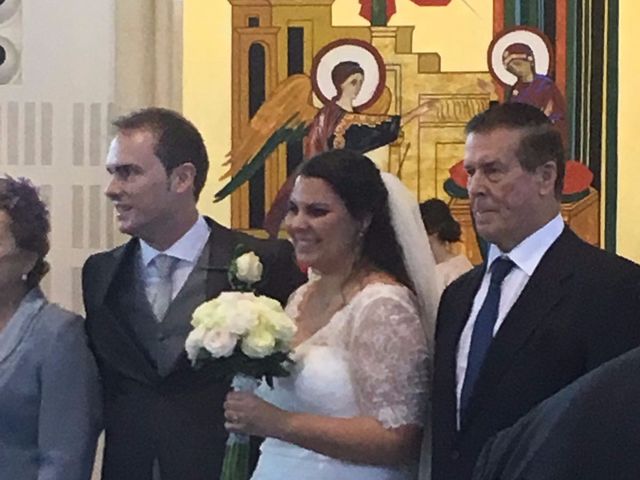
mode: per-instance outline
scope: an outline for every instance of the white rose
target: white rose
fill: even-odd
[[[253,252],[249,252],[242,255],[235,260],[237,271],[236,276],[238,280],[251,284],[258,282],[261,278],[263,270],[263,266],[258,256]]]
[[[243,340],[241,346],[242,351],[248,356],[252,358],[262,358],[273,353],[276,345],[276,340],[272,333],[268,329],[261,325],[257,325]]]
[[[215,358],[229,357],[232,354],[236,345],[238,338],[237,336],[229,332],[220,330],[214,330],[206,333],[203,340],[203,347]]]
[[[248,297],[246,292],[228,291],[224,291],[219,294],[219,296],[215,298],[222,304],[230,304],[235,305],[239,301]]]
[[[261,320],[269,329],[277,340],[279,340],[285,343],[289,343],[293,338],[297,330],[297,327],[294,321],[282,310],[279,312],[271,310],[263,310],[261,313]]]
[[[218,299],[213,299],[198,306],[193,312],[191,324],[195,327],[203,326],[207,329],[210,329],[218,325],[221,320],[218,311],[220,307],[220,303]]]
[[[196,360],[198,356],[200,350],[203,346],[204,337],[206,333],[206,329],[202,326],[198,326],[198,327],[191,331],[188,336],[185,342],[185,349],[187,353],[188,357],[192,362]]]
[[[226,327],[229,332],[238,335],[244,335],[257,324],[258,320],[257,312],[255,310],[252,303],[247,301],[240,301],[228,314],[225,320]]]
[[[282,313],[283,309],[280,303],[276,300],[270,297],[264,296],[265,295],[255,296],[256,303],[266,308],[276,312]]]

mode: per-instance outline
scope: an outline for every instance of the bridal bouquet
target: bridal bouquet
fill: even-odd
[[[287,376],[286,362],[291,362],[289,357],[290,343],[296,331],[296,326],[293,320],[286,315],[279,302],[271,298],[255,294],[253,287],[262,278],[262,265],[257,255],[239,246],[229,268],[229,282],[233,290],[223,292],[217,297],[200,305],[194,312],[191,323],[193,327],[185,342],[185,348],[193,366],[197,368],[206,362],[216,362],[217,370],[226,377],[231,378],[234,389],[241,391],[254,391],[262,378],[272,387],[273,376]],[[244,480],[248,477],[249,443],[248,436],[231,433],[227,442],[221,480]]]

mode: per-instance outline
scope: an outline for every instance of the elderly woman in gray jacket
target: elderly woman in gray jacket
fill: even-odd
[[[49,227],[48,212],[33,186],[25,180],[0,177],[0,480],[86,480],[90,478],[100,424],[100,392],[95,362],[88,348],[82,318],[48,302],[37,284],[49,269],[44,258],[49,248],[48,237]]]

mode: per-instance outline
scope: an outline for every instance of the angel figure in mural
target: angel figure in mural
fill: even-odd
[[[248,131],[240,145],[231,151],[227,162],[229,169],[222,178],[231,177],[230,181],[216,194],[216,201],[226,197],[257,173],[280,143],[303,139],[303,163],[317,154],[334,149],[347,149],[363,153],[391,143],[397,139],[402,126],[423,114],[431,107],[432,102],[425,102],[404,115],[388,115],[391,99],[391,92],[385,85],[385,67],[381,56],[373,46],[363,41],[351,39],[342,39],[329,44],[319,51],[314,60],[311,77],[304,74],[292,75],[279,85],[270,97],[260,108],[251,120]],[[287,210],[289,197],[298,171],[291,175],[280,189],[264,221],[264,227],[271,237],[276,236]],[[313,105],[313,92],[324,105],[319,109]]]

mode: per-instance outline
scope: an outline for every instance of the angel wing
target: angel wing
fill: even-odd
[[[249,179],[258,171],[280,143],[301,138],[318,111],[313,105],[312,96],[312,84],[310,78],[304,74],[295,74],[283,81],[259,109],[250,121],[248,129],[241,144],[227,154],[228,160],[224,163],[230,167],[221,179],[232,177],[230,181],[219,191],[215,195],[215,201],[219,201],[227,196]]]
[[[259,109],[249,123],[249,131],[245,134],[243,142],[227,155],[228,159],[224,164],[230,167],[220,179],[231,178],[227,184],[215,194],[214,202],[222,200],[251,178],[265,163],[268,158],[281,143],[302,138],[318,112],[317,108],[313,105],[311,80],[306,74],[296,74],[289,77],[279,85],[270,97]],[[386,86],[379,99],[363,113],[372,114],[385,114],[389,109],[391,102],[391,92]]]

